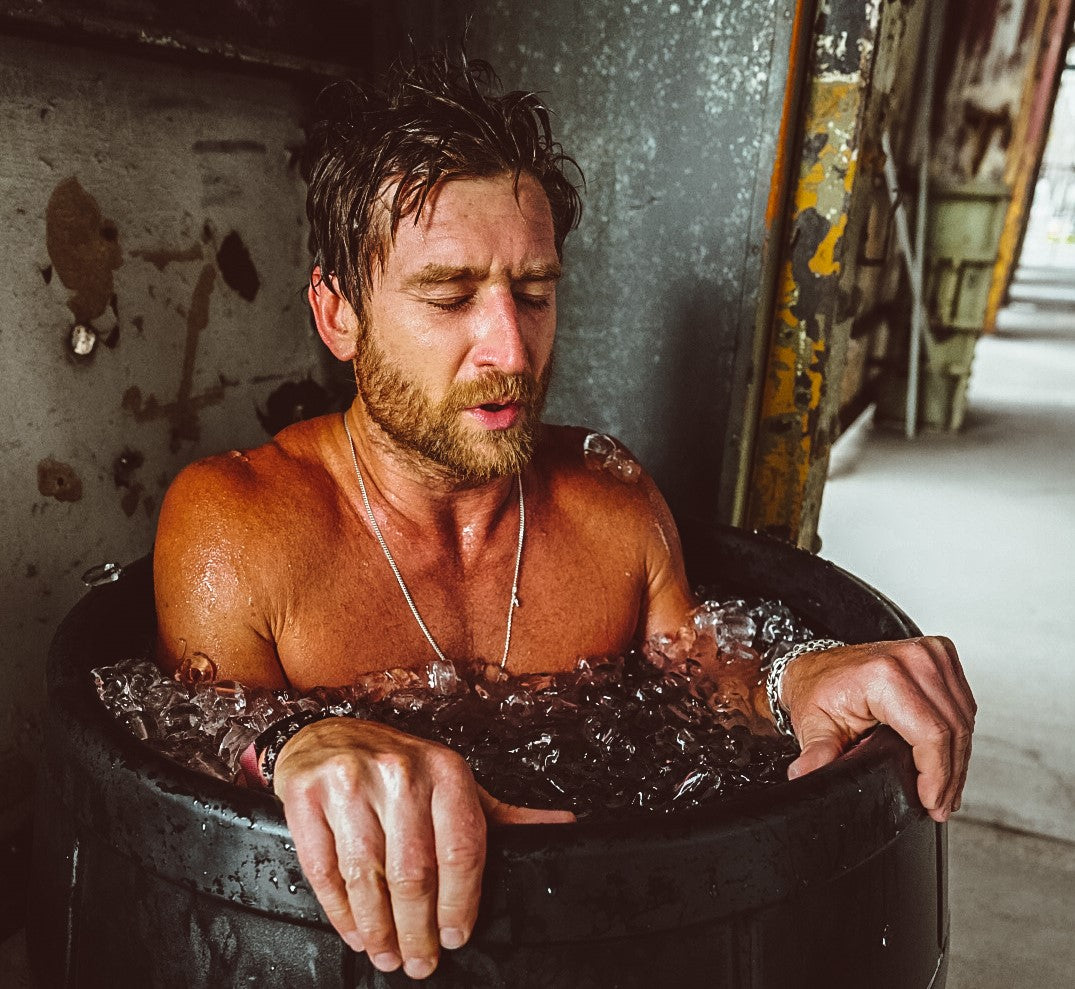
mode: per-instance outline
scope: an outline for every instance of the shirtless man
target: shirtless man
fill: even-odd
[[[537,98],[489,95],[472,64],[470,75],[439,60],[405,71],[385,94],[367,97],[346,88],[315,133],[308,208],[316,254],[308,296],[319,334],[337,359],[354,362],[358,393],[348,412],[290,426],[263,447],[201,460],[178,475],[163,505],[155,553],[160,664],[171,671],[195,651],[211,656],[221,676],[267,687],[340,685],[370,671],[426,664],[438,649],[453,660],[504,664],[510,673],[571,670],[579,657],[616,654],[643,637],[677,630],[692,604],[675,527],[649,476],[632,485],[583,465],[583,431],[539,423],[551,366],[563,239],[578,221],[579,204]],[[476,919],[487,823],[570,821],[570,814],[504,806],[477,785],[464,761],[448,749],[360,719],[328,718],[304,727],[279,751],[274,781],[306,875],[336,931],[379,969],[425,978],[437,964],[440,949],[465,944]],[[880,721],[891,725],[913,745],[922,802],[937,821],[959,807],[975,707],[951,642],[926,636],[913,641],[850,646],[805,655],[788,667],[781,694],[804,750],[789,772],[797,776],[829,762],[856,736]]]

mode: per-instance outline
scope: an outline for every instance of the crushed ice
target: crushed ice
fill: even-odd
[[[780,601],[711,600],[694,610],[679,634],[650,641],[643,650],[612,659],[582,660],[568,674],[508,676],[494,666],[472,670],[437,661],[415,670],[396,669],[365,676],[349,687],[319,688],[303,696],[216,679],[213,664],[196,657],[169,679],[149,660],[137,657],[93,670],[98,692],[107,709],[136,737],[159,752],[187,766],[227,781],[239,778],[239,756],[269,724],[295,711],[331,707],[340,713],[372,719],[449,746],[463,754],[479,782],[501,800],[525,806],[567,808],[583,817],[622,816],[633,811],[666,812],[695,806],[744,786],[780,781],[796,750],[793,742],[779,737],[753,712],[748,697],[768,664],[793,644],[813,637],[813,633]]]
[[[633,484],[640,480],[642,473],[641,465],[631,457],[624,448],[608,435],[599,433],[590,433],[585,437],[583,445],[585,465],[592,470],[603,470],[625,482]]]

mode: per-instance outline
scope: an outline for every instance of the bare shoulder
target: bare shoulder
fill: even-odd
[[[655,521],[658,515],[662,521],[668,509],[653,479],[626,445],[616,438],[578,426],[544,426],[536,464],[549,479],[551,497],[567,505],[576,504],[598,517],[607,515],[622,523],[626,517],[642,521]]]
[[[629,449],[616,439],[601,435],[587,442],[592,431],[575,427],[545,427],[536,463],[549,479],[550,501],[579,547],[585,547],[592,557],[611,564],[614,558],[642,575],[640,634],[644,637],[676,631],[693,603],[685,571],[679,536],[669,508],[652,477],[643,469]]]
[[[279,679],[273,670],[264,669],[274,640],[274,626],[288,605],[282,589],[297,548],[317,543],[317,529],[333,525],[335,489],[321,454],[323,426],[314,421],[286,430],[264,446],[242,451],[231,451],[192,463],[175,478],[163,501],[154,550],[154,580],[159,629],[158,658],[166,668],[175,668],[194,647],[213,657],[222,673],[247,682],[267,682]]]
[[[294,512],[302,505],[302,514],[315,517],[325,510],[332,488],[319,441],[323,425],[314,420],[288,428],[265,445],[247,450],[234,450],[200,460],[184,468],[171,484],[164,501],[158,531],[158,549],[171,540],[185,540],[197,535],[200,542],[210,538],[219,545],[240,538],[245,544],[256,538],[277,545],[296,526]],[[290,519],[291,525],[280,525],[284,519]]]

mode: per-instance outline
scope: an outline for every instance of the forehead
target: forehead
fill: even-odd
[[[433,189],[417,218],[405,216],[400,223],[386,258],[385,278],[405,276],[407,272],[431,263],[509,272],[540,264],[554,266],[558,260],[550,205],[543,188],[535,177],[523,172],[516,184],[511,172],[489,177],[461,177],[443,181]]]

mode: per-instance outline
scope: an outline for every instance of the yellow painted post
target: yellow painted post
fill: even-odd
[[[830,371],[839,374],[850,329],[850,311],[840,290],[845,242],[854,239],[849,209],[854,189],[864,108],[871,81],[880,16],[880,3],[843,3],[833,0],[819,7],[814,35],[814,47],[802,118],[801,162],[785,228],[788,232],[781,262],[743,522],[748,527],[765,531],[812,549],[831,439],[829,421],[834,403],[826,400]],[[838,391],[838,376],[831,384]]]

